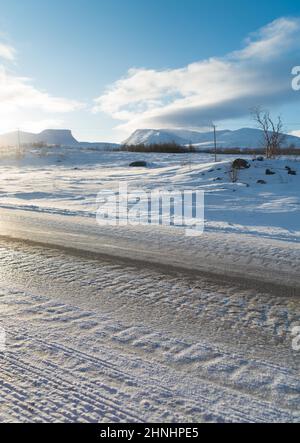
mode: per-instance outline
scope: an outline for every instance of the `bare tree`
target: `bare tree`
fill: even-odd
[[[280,149],[284,141],[285,136],[282,132],[283,128],[282,118],[279,115],[276,123],[271,117],[269,111],[261,109],[260,107],[255,107],[252,111],[253,118],[263,132],[264,134],[264,143],[266,151],[266,158],[275,158],[280,151]]]

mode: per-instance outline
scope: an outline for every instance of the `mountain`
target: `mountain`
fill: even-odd
[[[73,136],[70,130],[55,130],[49,129],[37,134],[27,132],[17,131],[1,135],[0,136],[0,146],[18,146],[18,139],[22,145],[28,144],[39,143],[44,143],[48,145],[58,145],[73,146],[79,143],[77,141]]]
[[[78,147],[98,149],[114,149],[120,145],[114,143],[94,142],[96,143],[76,141],[70,130],[64,129],[47,129],[38,134],[26,132],[13,132],[0,135],[0,147],[14,147],[18,146],[18,138],[21,145],[31,145],[35,143],[43,143],[47,145],[60,145],[66,147]],[[174,142],[180,145],[187,145],[191,144],[200,149],[210,149],[214,147],[214,141],[213,132],[202,132],[177,129],[162,129],[158,130],[152,129],[141,129],[136,131],[123,143],[127,145],[150,144],[160,144]],[[243,149],[250,148],[258,148],[262,147],[263,141],[263,133],[260,129],[245,128],[235,130],[223,130],[217,131],[217,146],[220,148],[239,148]],[[284,146],[288,147],[292,145],[300,149],[300,137],[290,135],[286,135]]]
[[[180,136],[181,135],[176,135],[175,131],[161,130],[144,129],[140,130],[136,130],[127,140],[125,140],[124,144],[129,145],[136,145],[143,144],[147,145],[152,144],[160,144],[172,142],[182,145],[186,144],[186,139]]]
[[[77,145],[78,141],[74,138],[71,131],[62,129],[63,130],[53,130],[50,129],[42,131],[40,134],[37,135],[40,140],[39,141],[43,142],[49,145],[59,145],[70,146]]]
[[[18,146],[19,140],[21,145],[31,145],[35,143],[43,143],[50,146],[53,145],[59,145],[67,147],[73,147],[100,148],[115,148],[119,144],[99,142],[101,143],[80,142],[75,139],[70,130],[62,129],[47,129],[38,134],[20,131],[11,132],[6,134],[0,135],[0,147],[14,147]]]
[[[160,144],[174,142],[180,145],[187,145],[191,144],[201,149],[209,149],[214,147],[214,139],[213,132],[201,132],[177,129],[162,129],[158,130],[150,129],[141,129],[135,131],[128,139],[124,141],[124,144],[129,145],[143,144],[147,145],[154,144]],[[223,130],[217,131],[217,146],[220,148],[239,148],[243,149],[252,148],[260,148],[263,144],[263,133],[260,129],[245,128],[235,130]],[[293,145],[298,148],[300,148],[300,138],[287,134],[283,145],[286,147]]]

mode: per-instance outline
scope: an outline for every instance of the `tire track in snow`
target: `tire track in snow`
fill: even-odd
[[[179,374],[171,373],[172,380],[168,389],[158,384],[156,380],[151,377],[152,368],[150,366],[150,374],[137,374],[128,377],[126,373],[117,370],[118,376],[122,376],[125,384],[129,381],[135,385],[139,385],[140,389],[145,391],[153,406],[153,390],[158,400],[156,406],[159,410],[161,406],[161,400],[167,396],[174,400],[180,398],[187,403],[186,408],[196,408],[198,402],[201,402],[202,414],[221,417],[226,421],[260,421],[276,419],[282,421],[291,421],[295,418],[291,412],[272,406],[268,403],[244,394],[235,392],[210,383],[204,383],[203,380],[195,381],[193,376],[187,382],[192,386],[184,396],[177,386]],[[124,403],[122,408],[110,398],[104,397],[98,384],[91,384],[83,374],[76,374],[76,385],[80,384],[80,391],[76,387],[76,393],[73,393],[74,385],[72,381],[74,374],[65,368],[61,368],[48,361],[43,361],[41,366],[37,365],[33,366],[30,362],[21,360],[13,355],[6,355],[5,357],[16,372],[24,373],[38,384],[39,390],[46,384],[48,389],[51,385],[51,396],[57,397],[57,403],[49,398],[47,407],[53,403],[60,412],[61,419],[68,421],[82,420],[84,413],[78,417],[73,411],[73,405],[80,403],[83,410],[88,409],[107,421],[125,420],[130,421],[139,421],[143,417],[136,415],[128,414],[128,403]],[[103,374],[101,370],[103,365],[107,368],[107,363],[101,359],[92,357],[87,354],[61,345],[46,343],[27,335],[27,339],[36,347],[47,348],[54,352],[60,352],[69,358],[76,359],[77,363],[90,361]],[[38,406],[32,408],[32,402],[25,409],[33,408],[38,417],[42,418],[44,414],[40,414]],[[109,378],[113,377],[113,365],[109,364]],[[244,409],[236,408],[232,405],[240,403],[244,404]],[[68,391],[68,405],[64,404],[64,397]],[[218,409],[218,404],[222,400],[222,414]],[[25,391],[21,392],[21,396],[26,397]],[[121,392],[117,392],[120,403]],[[143,366],[143,371],[147,368]]]
[[[263,354],[249,356],[248,346],[236,344],[234,353],[228,349],[228,343],[214,343],[215,338],[206,322],[212,322],[225,333],[226,329],[219,320],[231,321],[234,326],[230,333],[241,327],[259,333],[266,327],[269,335],[280,336],[281,331],[287,332],[299,313],[297,299],[284,298],[223,286],[203,280],[192,280],[183,274],[175,275],[117,264],[112,261],[101,262],[62,254],[61,251],[7,244],[1,246],[0,323],[6,326],[9,338],[7,355],[1,355],[4,368],[0,375],[0,383],[4,386],[0,420],[80,421],[119,421],[299,421],[299,382],[296,371],[286,362],[270,360]],[[199,324],[207,326],[205,340],[198,335]],[[148,315],[154,306],[161,315],[155,321]],[[275,342],[267,345],[272,353],[279,351]],[[173,314],[173,330],[165,321]],[[186,323],[189,317],[191,321],[185,332],[180,322]],[[287,340],[281,344],[289,352]]]

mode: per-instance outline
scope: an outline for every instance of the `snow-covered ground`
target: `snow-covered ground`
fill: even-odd
[[[289,158],[261,162],[249,160],[251,168],[241,171],[237,183],[231,183],[228,172],[233,158],[220,157],[215,164],[212,157],[202,154],[175,155],[118,153],[62,149],[34,151],[20,158],[1,157],[0,218],[0,326],[6,330],[6,347],[0,354],[0,421],[36,421],[95,422],[99,421],[220,422],[298,422],[300,418],[300,353],[292,347],[292,329],[300,325],[300,225],[300,161]],[[199,237],[186,237],[182,228],[147,226],[99,227],[95,220],[96,196],[99,191],[118,188],[120,182],[128,182],[132,189],[205,190],[205,233]],[[129,163],[146,159],[149,168],[130,168]],[[266,175],[266,168],[274,171],[275,175]],[[289,175],[286,165],[297,174]]]
[[[113,153],[74,149],[44,150],[41,155],[38,151],[18,160],[13,157],[2,159],[0,163],[1,182],[0,193],[0,206],[64,214],[75,214],[94,218],[97,207],[96,195],[103,190],[117,190],[120,183],[128,182],[130,189],[149,190],[161,189],[165,191],[172,190],[203,190],[205,194],[205,230],[210,231],[248,233],[263,237],[300,241],[300,227],[299,223],[300,213],[300,162],[293,158],[284,158],[259,162],[250,160],[251,167],[239,173],[238,182],[232,183],[229,176],[230,164],[235,157],[220,156],[217,165],[213,161],[212,156],[205,154],[161,154]],[[137,160],[147,160],[149,168],[130,168],[128,164]],[[296,171],[297,175],[289,175],[286,166]],[[265,169],[270,169],[276,173],[267,177]],[[257,180],[264,180],[267,184],[258,184]]]

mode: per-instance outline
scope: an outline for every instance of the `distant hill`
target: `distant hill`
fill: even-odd
[[[37,143],[42,143],[50,146],[53,145],[59,145],[67,147],[80,147],[78,146],[87,147],[92,147],[101,149],[107,147],[113,148],[118,146],[118,144],[101,142],[97,143],[84,142],[80,142],[75,139],[70,130],[64,129],[48,129],[37,134],[26,132],[21,131],[18,133],[17,131],[4,134],[0,136],[0,147],[14,147],[18,146],[18,139],[20,139],[20,145],[31,145]]]
[[[37,143],[42,143],[48,145],[60,145],[66,147],[81,147],[99,149],[111,149],[118,148],[119,144],[114,143],[96,142],[92,143],[88,142],[81,142],[75,139],[70,130],[64,129],[48,129],[37,134],[26,132],[11,132],[6,134],[0,135],[0,147],[14,147],[18,146],[18,137],[19,135],[21,145],[31,145]],[[136,131],[123,143],[127,145],[133,145],[146,144],[144,145],[170,143],[174,142],[182,146],[191,144],[199,149],[210,149],[214,147],[214,141],[213,132],[201,132],[177,129],[162,129],[158,130],[150,129],[141,129]],[[232,148],[249,149],[254,149],[261,148],[263,144],[263,133],[260,129],[245,128],[235,130],[223,130],[217,131],[217,142],[218,148],[228,149]],[[295,148],[300,148],[300,137],[290,135],[286,135],[284,146],[289,148],[292,144]]]
[[[180,145],[187,145],[191,144],[200,149],[210,149],[214,147],[214,141],[213,132],[201,132],[176,129],[163,129],[159,130],[149,129],[141,129],[135,131],[128,139],[124,141],[124,144],[129,145],[146,144],[144,145],[159,144],[174,142]],[[263,133],[260,129],[245,128],[235,130],[225,130],[217,131],[217,146],[224,149],[228,148],[253,149],[261,148],[263,144]],[[286,135],[284,143],[284,147],[294,146],[300,149],[300,138],[292,135]]]

